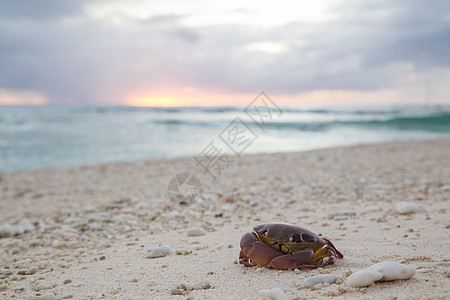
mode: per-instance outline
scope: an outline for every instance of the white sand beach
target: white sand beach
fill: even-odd
[[[214,183],[201,176],[204,192],[193,205],[186,207],[175,205],[166,196],[168,183],[175,174],[192,169],[196,165],[193,158],[125,162],[0,174],[0,298],[39,299],[39,293],[47,295],[41,299],[260,299],[259,290],[279,288],[291,299],[333,298],[342,299],[450,299],[450,238],[449,198],[450,194],[450,138],[436,139],[346,147],[303,152],[250,155],[234,157],[229,169]],[[238,263],[240,237],[258,224],[276,222],[294,224],[306,228],[331,240],[345,256],[332,265],[313,270],[282,271],[261,267],[244,267]],[[381,261],[394,261],[417,268],[417,272],[411,279],[376,283],[366,287],[356,288],[348,286],[345,279],[351,274]],[[305,278],[321,274],[336,274],[343,277],[343,282],[311,288],[301,288]],[[172,295],[179,284],[195,284],[208,280],[209,288],[186,291],[181,295]],[[158,258],[145,258],[147,250],[160,245],[169,245],[171,254]],[[401,215],[396,209],[399,202],[420,203],[422,210]],[[198,236],[188,236],[188,230],[199,228]]]

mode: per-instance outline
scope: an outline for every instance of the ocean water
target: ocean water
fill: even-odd
[[[206,149],[211,142],[223,152],[233,154],[233,150],[223,139],[232,121],[239,117],[256,138],[239,150],[239,154],[270,152],[298,151],[336,146],[372,143],[411,139],[422,139],[450,135],[450,106],[400,106],[366,107],[362,106],[346,107],[281,107],[282,115],[274,114],[264,119],[264,126],[260,127],[244,111],[244,107],[199,107],[175,108],[98,107],[38,106],[34,107],[12,106],[0,106],[0,172],[7,172],[31,169],[150,158],[164,158],[196,156]]]

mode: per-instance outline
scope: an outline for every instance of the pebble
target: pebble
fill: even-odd
[[[157,247],[156,247],[149,249],[145,256],[145,258],[154,258],[163,257],[169,255],[171,250],[169,246],[165,245]]]
[[[383,274],[372,270],[365,269],[354,273],[347,278],[346,284],[351,287],[361,287],[368,286],[379,280],[383,277]]]
[[[371,205],[373,206],[369,206],[366,208],[366,212],[375,212],[382,211],[382,207],[378,205]]]
[[[414,267],[390,261],[386,261],[375,264],[368,268],[354,273],[348,277],[347,281],[347,285],[353,287],[359,287],[368,286],[377,281],[382,281],[403,280],[411,278],[416,272],[416,270]]]
[[[36,273],[37,271],[36,267],[31,269],[21,269],[17,271],[17,274],[20,275],[31,275]]]
[[[54,287],[53,285],[46,284],[40,283],[33,287],[33,290],[38,291],[44,290],[46,289],[50,289]]]
[[[195,237],[196,236],[202,236],[206,234],[204,230],[201,228],[192,228],[187,230],[187,236]]]
[[[357,214],[353,212],[335,212],[337,213],[332,213],[328,215],[328,219],[340,220],[344,220],[348,219],[348,217],[354,216]]]
[[[8,223],[6,223],[0,226],[0,237],[5,237],[18,235],[22,234],[26,232],[34,231],[34,227],[32,223],[27,219],[23,219],[23,220],[18,223],[20,224],[15,225],[11,225]]]
[[[186,292],[185,290],[176,288],[177,289],[172,289],[170,293],[172,295],[184,295],[185,291]]]
[[[13,273],[13,271],[9,269],[4,269],[0,271],[0,274],[7,276],[12,275]]]
[[[209,289],[211,286],[210,282],[206,280],[204,281],[202,281],[196,284],[192,285],[192,289],[196,290],[205,289]]]
[[[175,253],[177,254],[175,255],[187,255],[192,254],[192,250],[178,249],[177,249]]]
[[[210,282],[206,280],[192,285],[191,284],[183,283],[177,285],[174,290],[190,291],[194,290],[209,289],[211,286]]]
[[[261,290],[260,289],[259,294],[261,297],[265,297],[272,300],[288,300],[288,298],[284,292],[281,289],[277,288],[273,288],[275,289]]]
[[[302,288],[310,288],[317,284],[322,283],[327,283],[332,284],[338,282],[343,282],[343,278],[339,275],[329,274],[325,275],[322,275],[310,277],[307,278],[303,281]]]
[[[410,214],[423,211],[425,210],[422,204],[407,202],[399,202],[398,204],[397,202],[396,209],[397,213],[402,214]]]
[[[57,299],[55,295],[52,293],[48,293],[44,294],[36,292],[32,292],[27,295],[26,300],[36,300],[34,299],[43,300],[52,300]]]

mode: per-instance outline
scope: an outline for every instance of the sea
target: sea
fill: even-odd
[[[450,105],[427,106],[299,106],[279,107],[279,111],[264,111],[254,115],[243,107],[184,107],[154,108],[107,106],[0,106],[0,173],[24,170],[156,158],[196,157],[214,150],[218,153],[241,155],[256,153],[267,153],[301,151],[331,147],[450,136]]]

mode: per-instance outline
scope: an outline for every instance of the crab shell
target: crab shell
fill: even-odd
[[[329,240],[325,239],[306,229],[292,225],[286,224],[263,224],[253,227],[254,232],[249,232],[243,235],[240,242],[241,249],[239,262],[245,266],[249,267],[257,264],[268,267],[282,270],[289,269],[301,269],[308,268],[312,269],[332,264],[339,258],[343,258],[343,256]]]

